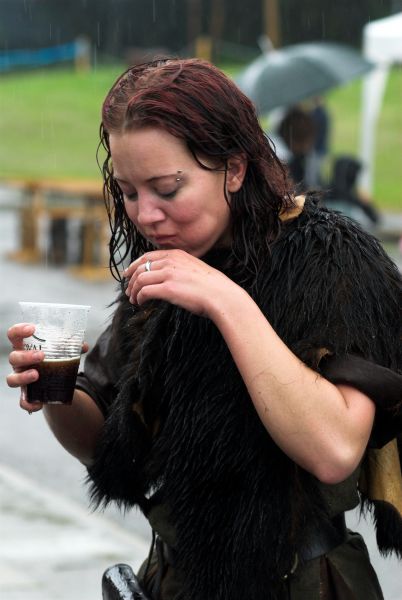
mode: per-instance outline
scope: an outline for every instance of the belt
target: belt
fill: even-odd
[[[320,523],[318,527],[313,529],[306,534],[306,539],[298,553],[298,558],[304,562],[311,560],[327,553],[334,548],[347,540],[347,531],[344,513],[341,513],[329,521]]]
[[[332,519],[321,523],[316,527],[311,529],[306,535],[306,539],[296,555],[294,563],[290,573],[294,572],[300,562],[306,562],[328,553],[334,548],[346,541],[347,537],[347,531],[344,513],[341,513]],[[159,538],[158,542],[162,550],[163,557],[167,564],[174,567],[175,559],[175,553],[174,549]],[[285,580],[289,575],[284,575]]]
[[[344,513],[341,513],[332,519],[321,523],[316,527],[312,528],[306,535],[306,538],[303,544],[296,554],[294,560],[292,567],[289,572],[282,577],[283,580],[287,580],[289,576],[294,574],[300,562],[304,563],[324,555],[331,551],[334,548],[346,541],[347,537],[347,531]]]

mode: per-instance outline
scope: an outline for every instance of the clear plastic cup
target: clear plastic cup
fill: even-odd
[[[32,366],[39,371],[39,379],[27,386],[27,394],[28,402],[33,403],[38,402],[50,404],[71,404],[77,375],[79,367],[88,314],[90,306],[81,305],[27,302],[19,302],[24,322],[35,324],[35,330],[33,335],[24,339],[24,350],[42,350],[45,355],[45,360]]]

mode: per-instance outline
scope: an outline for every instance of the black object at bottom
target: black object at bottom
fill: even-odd
[[[102,596],[103,600],[152,600],[142,589],[138,579],[129,565],[123,564],[117,564],[110,567],[104,572],[102,579]]]

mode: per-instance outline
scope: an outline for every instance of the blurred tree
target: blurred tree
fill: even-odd
[[[359,47],[361,45],[363,25],[369,21],[387,16],[391,13],[393,6],[393,0],[361,0],[355,3],[348,0],[338,0],[334,2],[330,0],[305,0],[301,2],[297,0],[282,0],[280,4],[283,40],[283,45],[313,40],[333,40]]]
[[[188,43],[193,41],[203,34],[202,4],[202,0],[188,0],[187,5],[186,17],[187,21],[187,39]]]
[[[212,58],[216,61],[218,61],[220,57],[219,54],[219,46],[224,36],[225,14],[225,0],[214,0],[212,3],[211,8],[209,28],[212,45]]]
[[[188,0],[68,0],[0,0],[0,49],[44,47],[70,41],[80,35],[85,35],[91,39],[94,49],[94,55],[103,60],[108,57],[124,59],[129,48],[168,48],[174,53],[193,54],[195,46],[194,41],[201,35],[212,36],[215,60],[224,57],[248,59],[247,46],[258,53],[258,37],[267,32],[275,45],[285,45],[302,41],[322,39],[333,40],[360,46],[362,27],[369,20],[387,16],[400,5],[400,0],[361,0],[355,3],[348,0],[280,0]]]

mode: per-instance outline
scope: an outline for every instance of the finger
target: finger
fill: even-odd
[[[146,263],[140,263],[132,274],[130,279],[127,285],[125,292],[127,296],[131,295],[133,287],[136,283],[139,277],[143,275],[148,277],[149,273],[157,271],[163,268],[165,261],[161,260],[155,260],[151,262],[150,268],[146,268]]]
[[[137,304],[137,299],[138,295],[143,288],[162,284],[165,280],[165,276],[164,271],[160,270],[151,271],[139,274],[133,281],[133,282],[128,294],[130,303]]]
[[[28,369],[21,371],[16,371],[9,374],[6,379],[8,387],[15,388],[25,386],[38,380],[39,374],[36,369]]]
[[[146,285],[139,291],[136,297],[136,302],[139,306],[143,304],[150,300],[164,300],[169,302],[172,304],[180,304],[177,293],[178,292],[174,293],[170,286],[164,285],[162,284]]]
[[[23,349],[23,339],[32,335],[35,331],[35,327],[33,324],[21,323],[20,324],[16,324],[9,328],[7,335],[12,345],[16,349]]]
[[[20,407],[30,413],[35,412],[36,412],[42,409],[43,405],[42,403],[38,402],[33,402],[35,403],[28,402],[27,394],[27,390],[25,386],[21,388],[20,405]]]
[[[156,250],[154,251],[148,252],[138,258],[131,263],[123,272],[123,277],[130,277],[136,270],[140,265],[144,265],[148,260],[151,261],[153,268],[153,262],[168,257],[170,252],[173,252],[173,250]]]
[[[89,348],[89,344],[87,342],[83,342],[82,347],[81,353],[84,354],[88,352]]]
[[[42,361],[45,357],[44,351],[39,351],[37,350],[33,351],[17,350],[13,350],[9,355],[9,362],[13,367],[15,369],[27,368]]]

